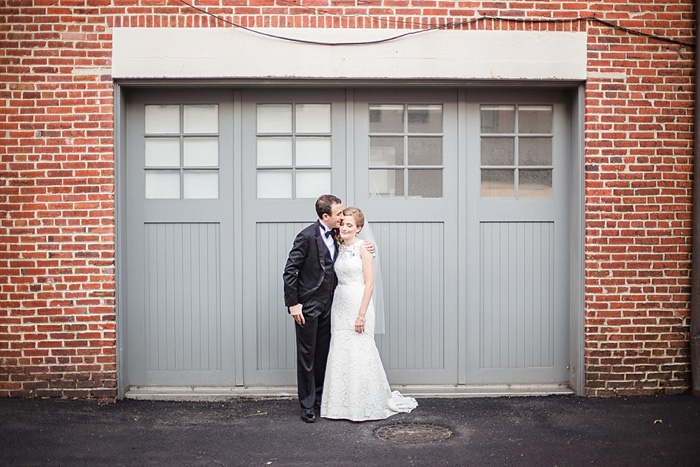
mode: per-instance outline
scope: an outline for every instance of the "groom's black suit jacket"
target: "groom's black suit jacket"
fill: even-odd
[[[320,232],[320,220],[301,230],[296,237],[285,266],[283,276],[285,306],[290,307],[302,303],[304,315],[314,316],[324,310],[330,302],[337,280],[333,268],[333,260]]]

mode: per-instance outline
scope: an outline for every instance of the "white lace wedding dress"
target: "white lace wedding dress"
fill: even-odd
[[[326,418],[359,421],[384,419],[399,412],[409,412],[418,405],[414,398],[402,396],[398,391],[391,391],[374,339],[375,313],[374,307],[371,302],[366,313],[365,332],[357,333],[354,328],[364,291],[364,280],[362,263],[359,251],[363,242],[357,241],[349,246],[341,245],[335,268],[338,280],[331,312],[331,340],[323,392],[320,416]]]

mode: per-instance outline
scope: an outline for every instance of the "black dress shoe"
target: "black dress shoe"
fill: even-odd
[[[303,409],[301,413],[301,418],[304,422],[309,423],[313,423],[316,421],[316,417],[314,413],[313,409]]]

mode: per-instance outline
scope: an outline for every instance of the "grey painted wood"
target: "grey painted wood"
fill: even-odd
[[[281,89],[183,93],[129,91],[126,100],[126,223],[125,324],[120,331],[125,347],[123,366],[129,385],[293,385],[295,381],[295,329],[283,303],[281,272],[296,233],[315,219],[313,199],[257,199],[255,106],[259,103],[328,103],[332,105],[332,192],[365,211],[377,238],[378,258],[382,263],[386,310],[386,333],[375,336],[391,384],[466,384],[567,382],[569,358],[569,180],[571,169],[567,152],[569,116],[565,98],[557,92],[465,92],[430,90],[324,90]],[[143,166],[143,104],[201,102],[220,104],[220,198],[216,200],[145,200]],[[551,103],[555,108],[553,198],[520,200],[481,199],[479,187],[479,104]],[[369,104],[441,104],[443,111],[442,150],[442,198],[373,198],[368,194]]]
[[[256,317],[257,362],[256,371],[294,370],[296,363],[295,330],[292,322],[285,309],[281,276],[291,244],[297,233],[309,223],[279,223],[261,222],[256,224],[256,244],[262,246],[256,250],[256,268],[257,272],[256,285],[257,312]]]
[[[456,384],[460,362],[458,325],[461,312],[458,305],[458,252],[461,247],[457,223],[460,202],[458,197],[459,171],[457,104],[457,92],[436,90],[413,92],[395,90],[391,92],[362,90],[354,93],[353,99],[354,135],[352,151],[355,160],[349,183],[354,193],[353,202],[363,209],[377,237],[378,253],[383,275],[386,313],[386,333],[375,336],[391,384]],[[422,105],[441,105],[443,114],[442,131],[442,196],[438,198],[425,198],[409,196],[401,198],[383,198],[371,197],[368,181],[369,151],[369,106],[385,104]]]
[[[501,222],[489,222],[480,224],[481,254],[479,265],[481,272],[479,319],[481,326],[478,337],[481,343],[480,368],[518,368],[551,367],[554,363],[552,330],[554,295],[553,223]]]
[[[285,307],[283,299],[282,276],[284,265],[296,234],[316,219],[314,204],[317,198],[281,199],[261,199],[257,197],[256,162],[256,109],[258,104],[331,104],[331,184],[333,193],[344,199],[346,174],[345,131],[345,93],[339,90],[313,91],[281,89],[274,92],[250,90],[242,92],[242,175],[242,222],[241,231],[243,247],[241,260],[243,265],[243,314],[242,318],[245,385],[296,385],[296,346],[294,324]]]
[[[233,385],[236,380],[234,330],[233,219],[232,215],[233,191],[232,135],[233,107],[231,93],[225,91],[184,94],[153,91],[145,92],[130,91],[127,96],[127,151],[125,164],[128,189],[126,195],[126,226],[127,237],[124,241],[127,261],[125,323],[124,332],[127,386],[153,385]],[[219,180],[220,194],[218,199],[176,200],[145,199],[144,164],[144,104],[195,104],[219,104]]]
[[[377,335],[376,340],[387,369],[396,370],[439,370],[445,367],[445,295],[444,284],[445,266],[444,223],[415,223],[379,222],[371,224],[377,240],[385,287],[385,334]]]
[[[145,247],[144,256],[145,327],[146,371],[169,371],[220,370],[222,366],[222,329],[218,325],[221,321],[221,283],[219,263],[220,253],[220,226],[216,224],[183,224],[149,223],[144,226]]]
[[[468,94],[466,108],[467,166],[466,185],[467,199],[466,256],[467,260],[466,295],[467,306],[466,321],[467,382],[473,384],[505,383],[510,384],[545,383],[567,383],[569,376],[569,295],[570,253],[569,249],[570,157],[567,148],[569,139],[567,100],[563,93],[545,91],[530,95],[510,91],[496,94],[488,92]],[[480,191],[480,104],[544,104],[553,106],[552,152],[553,166],[552,198],[482,198]]]

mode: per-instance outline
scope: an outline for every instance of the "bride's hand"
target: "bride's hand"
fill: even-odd
[[[355,331],[359,333],[363,333],[364,332],[365,324],[365,318],[360,317],[358,316],[355,323]]]

